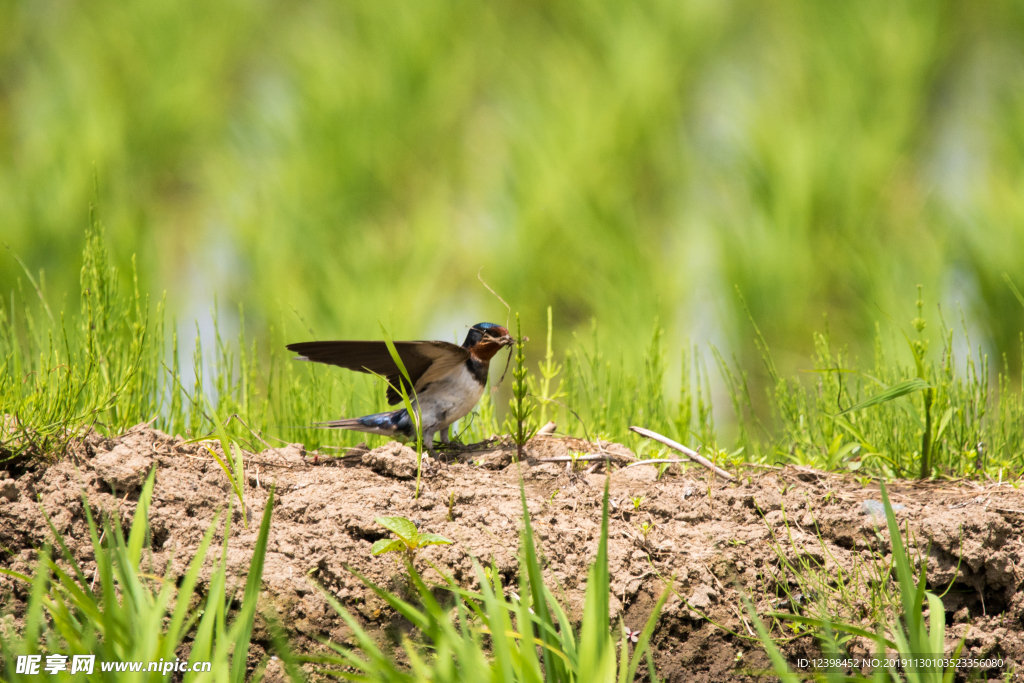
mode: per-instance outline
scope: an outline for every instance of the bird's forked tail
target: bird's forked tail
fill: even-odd
[[[349,418],[319,423],[316,426],[328,428],[343,429],[389,436],[400,434],[408,436],[412,431],[412,422],[409,418],[408,412],[403,408],[395,411],[374,414],[356,418]]]

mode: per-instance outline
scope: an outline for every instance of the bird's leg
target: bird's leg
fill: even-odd
[[[436,455],[433,443],[434,435],[435,431],[425,431],[423,434],[423,445],[424,449],[428,451],[432,455]]]
[[[450,425],[442,429],[440,439],[442,444],[448,445],[450,442],[450,433],[451,427]]]

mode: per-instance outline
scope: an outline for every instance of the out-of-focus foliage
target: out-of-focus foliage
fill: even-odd
[[[524,443],[549,416],[567,434],[626,443],[645,459],[665,455],[629,429],[641,424],[702,450],[724,466],[788,463],[888,477],[933,476],[1019,478],[1024,469],[1024,377],[989,368],[988,354],[975,349],[966,330],[959,338],[940,313],[941,346],[931,348],[924,334],[929,325],[924,300],[918,298],[913,337],[902,339],[907,365],[877,332],[873,368],[851,359],[843,348],[834,348],[828,333],[816,333],[810,372],[803,377],[783,376],[759,328],[754,327],[760,367],[771,379],[764,392],[751,391],[750,367],[726,358],[716,347],[681,349],[678,395],[666,392],[668,350],[657,322],[642,357],[642,372],[633,372],[621,356],[616,363],[606,357],[596,328],[554,363],[552,319],[549,315],[545,359],[533,369],[522,354],[526,343],[517,324],[513,383],[515,398],[503,416],[496,409],[497,378],[470,415],[456,423],[454,438],[472,444],[507,432],[516,443]],[[377,377],[282,359],[280,331],[251,341],[243,325],[236,344],[221,335],[214,308],[212,341],[196,331],[191,373],[182,369],[182,344],[176,331],[167,332],[165,303],[152,306],[147,295],[118,286],[125,278],[108,263],[101,225],[94,220],[85,238],[79,310],[54,310],[38,302],[0,311],[0,462],[20,466],[27,459],[51,459],[65,455],[67,443],[88,426],[116,435],[141,422],[198,439],[218,436],[225,456],[233,453],[232,438],[258,451],[268,437],[282,443],[304,442],[309,449],[338,452],[363,441],[373,448],[386,437],[313,426],[339,416],[355,416],[383,411],[383,386]],[[733,412],[729,430],[717,429],[707,354],[711,356]],[[221,465],[234,486],[243,468],[240,453]],[[1024,296],[1007,277],[1008,287],[1024,302]],[[244,487],[233,486],[241,501]],[[492,381],[500,371],[492,365]]]
[[[526,334],[541,336],[549,303],[562,336],[598,317],[610,344],[638,357],[657,313],[674,341],[728,340],[749,361],[755,354],[733,286],[738,285],[773,349],[806,352],[826,310],[833,335],[870,354],[875,319],[905,320],[915,283],[946,305],[959,301],[987,347],[1016,354],[1020,312],[1000,273],[1024,273],[1024,8],[1019,2],[916,1],[837,3],[785,0],[764,5],[712,1],[456,2],[221,0],[9,0],[0,4],[0,233],[11,251],[0,254],[0,291],[8,298],[22,272],[13,252],[34,270],[44,267],[51,299],[73,295],[88,204],[98,198],[115,261],[124,269],[137,252],[142,291],[169,290],[169,307],[187,323],[208,309],[211,292],[244,304],[253,332],[285,319],[291,336],[374,336],[382,319],[397,337],[464,334],[464,325],[506,314],[476,280],[477,270],[523,314]]]

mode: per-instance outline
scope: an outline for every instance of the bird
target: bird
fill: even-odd
[[[316,362],[381,376],[387,380],[387,402],[391,406],[404,402],[398,387],[403,386],[414,410],[421,418],[424,447],[433,452],[433,436],[440,431],[442,443],[449,443],[448,429],[451,424],[470,413],[482,396],[487,380],[490,361],[501,350],[515,343],[507,328],[497,324],[484,322],[471,326],[462,346],[442,341],[395,341],[394,346],[412,382],[411,388],[399,369],[384,341],[315,341],[288,344],[286,348],[297,354],[296,360]],[[351,430],[394,437],[415,438],[415,425],[405,407],[391,411],[318,423],[322,427]]]

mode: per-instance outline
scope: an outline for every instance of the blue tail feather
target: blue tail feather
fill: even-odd
[[[407,411],[403,409],[374,414],[356,418],[350,418],[322,423],[319,425],[327,427],[353,430],[392,436],[399,434],[409,437],[413,432],[413,427]]]

